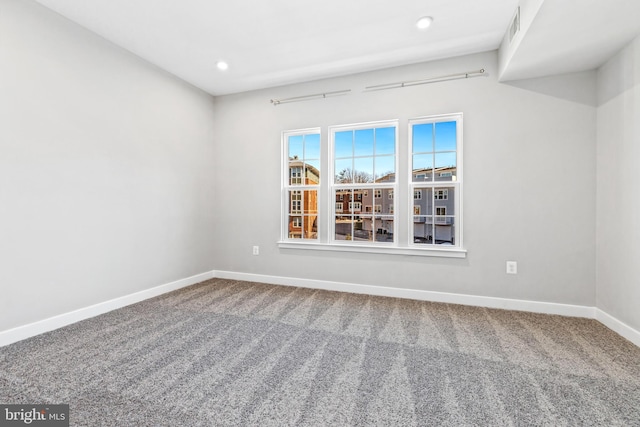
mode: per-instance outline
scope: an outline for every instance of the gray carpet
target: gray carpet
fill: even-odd
[[[443,426],[562,425],[640,426],[640,349],[593,320],[488,309],[214,279],[54,331],[0,349],[0,403],[69,403],[71,425],[93,426],[302,425],[308,426],[335,425]]]

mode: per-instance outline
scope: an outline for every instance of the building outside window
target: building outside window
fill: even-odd
[[[320,187],[321,174],[320,169],[320,133],[319,128],[307,131],[287,132],[283,134],[284,148],[289,179],[285,182],[284,191],[288,207],[286,220],[287,226],[287,238],[292,239],[303,239],[318,240],[318,194]]]
[[[397,143],[397,121],[381,122],[329,127],[330,149],[330,162],[333,173],[333,179],[329,190],[334,194],[351,194],[350,200],[360,200],[365,209],[350,209],[347,216],[342,212],[333,212],[331,241],[336,242],[349,240],[353,243],[381,243],[386,244],[394,242],[395,215],[390,212],[381,215],[382,207],[374,204],[372,199],[381,199],[384,192],[394,191],[396,184],[395,180]]]
[[[411,186],[418,209],[414,208],[412,231],[414,245],[444,245],[461,246],[461,224],[460,209],[462,185],[461,172],[462,114],[455,114],[439,117],[410,120],[411,180]],[[422,198],[415,197],[419,191]]]
[[[398,141],[398,120],[394,120],[346,125],[329,126],[326,139],[321,148],[320,129],[283,132],[283,239],[290,241],[310,240],[337,250],[360,250],[355,247],[366,247],[366,251],[385,252],[395,248],[402,249],[400,253],[463,257],[465,252],[462,246],[462,113],[408,119],[408,138],[404,141]],[[320,210],[318,204],[320,199],[328,201]],[[398,151],[400,143],[406,148]]]

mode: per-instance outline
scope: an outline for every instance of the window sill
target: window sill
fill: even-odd
[[[431,247],[427,248],[419,247],[376,246],[356,244],[339,244],[321,243],[305,242],[277,241],[279,248],[284,249],[291,249],[310,250],[340,252],[373,253],[377,254],[398,255],[458,258],[466,258],[467,250],[455,247]]]

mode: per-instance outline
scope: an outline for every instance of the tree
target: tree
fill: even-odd
[[[339,172],[336,176],[336,183],[369,183],[373,182],[373,176],[367,172],[361,171],[355,171],[349,168],[345,168]]]

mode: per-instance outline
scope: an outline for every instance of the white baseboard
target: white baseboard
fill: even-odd
[[[607,327],[633,343],[640,348],[640,331],[638,331],[629,326],[603,311],[597,308],[595,318]]]
[[[337,282],[305,279],[224,271],[214,271],[214,277],[221,278],[300,287],[382,296],[437,302],[530,312],[560,315],[572,317],[595,318],[595,308],[593,307],[553,303],[470,295],[428,291]]]
[[[77,322],[86,319],[129,305],[166,293],[210,279],[214,277],[214,271],[203,273],[124,296],[59,315],[15,328],[0,332],[0,347]]]
[[[0,331],[0,347],[43,333],[129,305],[213,278],[220,278],[289,286],[371,295],[392,297],[502,309],[596,319],[615,332],[640,347],[640,332],[634,329],[601,310],[594,307],[500,298],[418,290],[308,279],[214,270],[121,297],[5,331]]]

